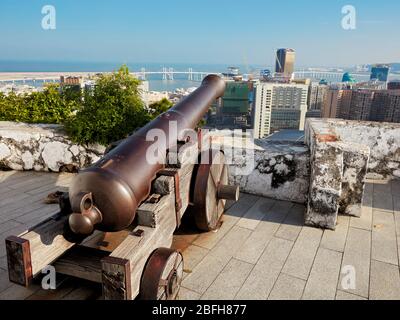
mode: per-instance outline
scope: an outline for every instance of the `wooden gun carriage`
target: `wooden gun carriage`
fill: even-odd
[[[92,218],[90,209],[96,202],[96,194],[88,193],[80,197],[81,215],[87,214],[95,229],[89,234],[74,232],[75,218],[80,218],[76,212],[73,196],[65,194],[60,201],[60,212],[18,236],[7,237],[6,242],[9,276],[11,282],[28,287],[34,279],[42,274],[42,270],[52,264],[57,273],[101,283],[104,300],[132,300],[137,298],[149,300],[171,300],[177,297],[184,270],[183,256],[179,251],[171,249],[174,232],[178,229],[185,214],[191,214],[200,232],[215,230],[224,212],[226,200],[238,200],[239,188],[228,184],[228,169],[223,151],[210,149],[209,135],[202,135],[200,130],[197,141],[182,140],[173,148],[165,149],[167,162],[162,168],[157,170],[143,199],[139,199],[132,223],[115,230],[107,230],[107,225],[96,227],[100,220]],[[208,98],[199,117],[204,115],[204,110],[208,109],[211,99],[222,95],[224,86]],[[214,81],[219,79],[213,79],[207,85],[215,89]],[[193,100],[189,97],[184,104],[189,105]],[[111,155],[107,158],[118,156],[118,150]],[[194,96],[195,101],[202,96]],[[207,92],[210,88],[201,89]]]

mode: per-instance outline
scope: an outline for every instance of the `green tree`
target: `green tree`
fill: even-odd
[[[173,103],[168,100],[169,99],[164,98],[163,99],[159,101],[152,104],[150,104],[149,109],[150,114],[152,119],[153,119],[164,113],[170,109],[173,105]]]
[[[111,74],[104,74],[99,76],[93,91],[85,93],[82,108],[74,115],[68,119],[65,124],[68,133],[74,141],[82,144],[99,143],[103,145],[107,145],[113,142],[124,138],[138,128],[146,124],[150,119],[150,114],[146,111],[140,96],[140,92],[139,87],[140,81],[130,75],[129,70],[126,66],[122,66],[118,71]]]

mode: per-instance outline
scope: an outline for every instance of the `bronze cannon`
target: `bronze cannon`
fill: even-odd
[[[199,88],[172,108],[128,138],[93,166],[79,173],[72,182],[69,192],[72,213],[69,218],[69,226],[74,233],[85,235],[91,234],[95,229],[108,232],[117,232],[127,227],[133,222],[137,208],[150,194],[152,181],[156,178],[157,173],[165,167],[163,163],[149,163],[145,156],[147,151],[155,141],[148,141],[147,136],[151,130],[162,130],[166,136],[165,150],[161,151],[165,156],[168,150],[176,146],[178,142],[187,141],[186,133],[188,129],[194,129],[203,118],[212,103],[224,94],[225,82],[218,75],[209,75],[203,81]],[[225,185],[220,188],[221,193],[229,191],[229,186]],[[170,125],[171,121],[175,121],[177,130],[172,130]],[[230,189],[232,195],[236,198],[238,193],[237,189]],[[200,189],[202,181],[198,181]],[[208,183],[203,181],[203,185]]]
[[[61,274],[101,283],[104,300],[132,300],[138,298],[149,300],[171,300],[176,298],[183,278],[184,263],[180,248],[176,248],[173,239],[174,233],[180,226],[183,218],[195,224],[200,231],[216,230],[223,222],[226,200],[239,200],[239,188],[228,184],[228,166],[224,152],[211,143],[212,135],[204,130],[194,131],[214,100],[224,95],[225,82],[215,74],[206,77],[199,88],[168,111],[120,143],[93,166],[78,173],[72,181],[68,194],[63,194],[60,200],[60,212],[18,236],[11,236],[6,239],[6,246],[10,281],[28,287],[34,278],[41,276],[42,270],[51,264]],[[159,151],[151,162],[148,153],[156,144]],[[163,133],[164,139],[160,144],[154,133]],[[174,162],[174,155],[178,161]]]

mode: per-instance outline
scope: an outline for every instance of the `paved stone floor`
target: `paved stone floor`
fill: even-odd
[[[243,194],[239,203],[229,206],[219,231],[199,235],[185,226],[174,238],[174,246],[182,250],[185,260],[185,276],[179,299],[359,299],[400,299],[399,248],[400,236],[400,181],[371,181],[367,184],[362,219],[340,217],[337,231],[324,231],[303,226],[304,206]],[[27,289],[8,283],[7,266],[4,238],[10,235],[16,235],[57,211],[57,205],[43,205],[43,199],[49,192],[66,189],[73,175],[67,174],[0,172],[0,299],[101,299],[101,289],[98,285],[71,278],[62,281],[58,289],[52,292],[44,291],[37,284]],[[346,285],[351,285],[354,279],[354,288],[346,289]]]

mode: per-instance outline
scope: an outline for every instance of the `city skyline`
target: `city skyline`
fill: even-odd
[[[34,0],[22,5],[6,0],[0,4],[0,27],[4,32],[0,46],[0,60],[27,61],[75,61],[125,63],[182,63],[205,64],[274,65],[275,49],[286,47],[296,49],[296,66],[326,66],[349,67],[358,64],[391,63],[400,62],[400,44],[394,40],[400,23],[395,13],[400,11],[400,3],[386,0],[380,2],[353,0],[351,4],[356,10],[356,30],[345,30],[342,25],[342,8],[349,3],[339,0],[308,5],[294,0],[283,2],[252,0],[245,3],[226,1],[213,2],[208,0],[179,4],[177,0],[165,2],[153,1],[142,3],[119,1],[107,4],[90,1],[80,2],[55,0],[50,3],[56,10],[56,30],[43,30],[40,24],[44,15],[41,11],[46,2]]]

